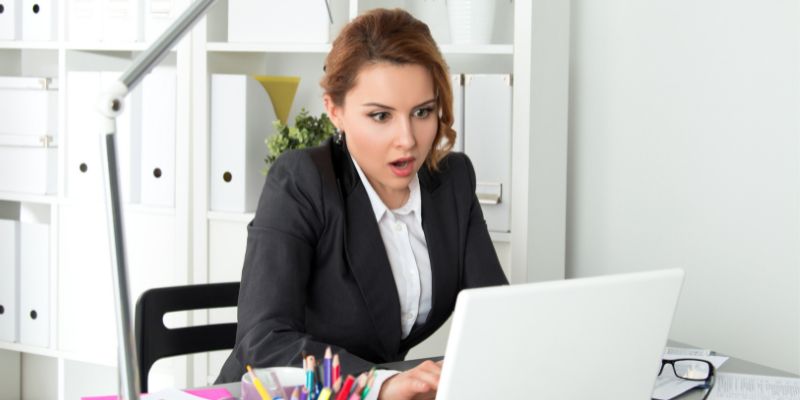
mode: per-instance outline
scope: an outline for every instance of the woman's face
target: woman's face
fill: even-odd
[[[398,65],[387,63],[377,63],[364,66],[358,74],[355,86],[345,95],[344,104],[338,108],[327,95],[325,101],[327,111],[337,128],[345,132],[347,147],[380,197],[389,208],[402,207],[408,196],[408,185],[428,156],[438,129],[438,112],[432,75],[429,70],[419,65]]]

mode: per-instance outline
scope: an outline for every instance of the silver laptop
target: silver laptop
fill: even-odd
[[[650,398],[685,273],[681,269],[659,271],[465,290],[459,294],[446,350],[444,364],[437,396],[438,400],[501,399],[519,398],[544,400],[573,399],[643,400]]]

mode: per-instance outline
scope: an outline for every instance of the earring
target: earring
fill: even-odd
[[[333,141],[338,145],[342,143],[344,132],[338,128],[336,128],[335,131]]]

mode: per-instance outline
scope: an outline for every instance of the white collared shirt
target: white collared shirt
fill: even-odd
[[[409,185],[410,194],[406,203],[399,208],[391,210],[387,208],[365,176],[357,161],[352,160],[369,197],[388,257],[399,297],[402,333],[402,338],[407,338],[415,323],[425,323],[432,305],[432,284],[430,260],[422,224],[421,196],[418,175],[414,175]]]

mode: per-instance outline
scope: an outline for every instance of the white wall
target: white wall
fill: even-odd
[[[633,0],[573,0],[571,28],[570,150],[568,196],[567,273],[568,277],[683,266],[687,276],[670,337],[792,372],[800,373],[800,96],[800,1],[794,0]]]

